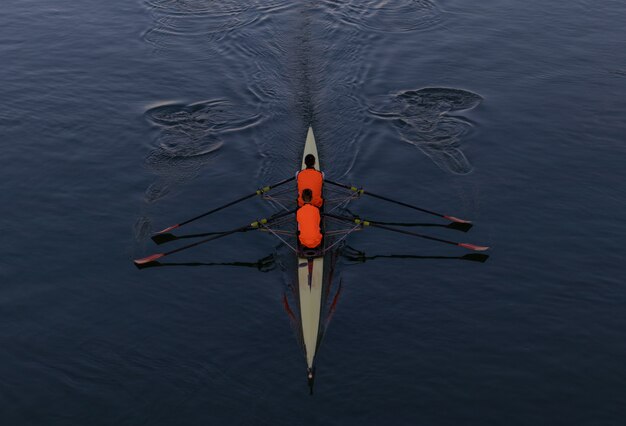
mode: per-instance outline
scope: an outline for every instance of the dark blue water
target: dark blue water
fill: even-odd
[[[7,1],[0,16],[0,139],[2,143],[0,201],[0,425],[382,424],[417,425],[622,425],[626,414],[626,294],[625,281],[626,141],[626,5],[617,1],[324,1],[320,2],[175,0],[125,1]],[[248,262],[250,267],[200,265],[137,270],[130,260],[158,251],[147,237],[154,231],[294,173],[308,124],[313,123],[327,176],[435,210],[475,220],[470,234],[436,231],[431,234],[492,246],[491,258],[485,264],[451,260],[375,258],[360,264],[343,259],[338,267],[343,291],[319,352],[315,396],[307,395],[304,356],[281,302],[289,281],[280,267],[281,248],[267,235],[242,234],[178,255],[173,261],[203,263]],[[461,256],[462,249],[373,230],[351,236],[348,245],[369,255]],[[273,211],[257,199],[198,224],[195,231],[229,229]],[[379,220],[429,220],[408,210],[365,198],[351,205],[351,210]],[[274,253],[278,260],[265,274],[253,263]]]

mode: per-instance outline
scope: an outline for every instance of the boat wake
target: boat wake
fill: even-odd
[[[333,15],[343,24],[351,25],[363,30],[391,33],[399,33],[415,31],[423,31],[431,28],[442,22],[442,12],[435,2],[428,0],[403,0],[399,1],[379,0],[356,0],[344,2],[339,2],[331,0],[326,0],[324,3],[327,8],[333,11]]]
[[[156,52],[167,56],[171,55],[180,56],[181,53],[189,59],[201,60],[213,57],[214,54],[224,53],[221,49],[232,44],[224,42],[231,37],[233,41],[242,42],[239,31],[258,24],[262,21],[262,17],[288,7],[291,3],[285,0],[258,0],[236,1],[231,0],[217,2],[205,0],[146,0],[145,2],[153,17],[154,25],[144,33],[143,37],[146,42],[154,47]]]
[[[444,171],[456,174],[466,174],[471,172],[472,166],[460,147],[460,140],[473,128],[473,122],[459,115],[451,113],[473,109],[482,102],[482,97],[474,93],[465,90],[446,88],[422,88],[424,89],[403,91],[379,98],[376,106],[370,107],[369,111],[372,116],[391,121],[394,125],[402,140],[417,147]]]

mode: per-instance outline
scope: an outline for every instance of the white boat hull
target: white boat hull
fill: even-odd
[[[313,367],[317,348],[319,341],[324,270],[324,257],[318,257],[311,259],[298,257],[299,307],[304,349],[308,368],[311,375]],[[319,171],[320,163],[317,148],[312,128],[309,127],[302,160],[302,170],[306,167],[304,160],[305,156],[312,153],[316,158],[316,164],[315,168]]]

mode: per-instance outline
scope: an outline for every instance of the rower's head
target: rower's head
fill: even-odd
[[[307,154],[305,157],[304,161],[307,168],[314,168],[316,161],[316,159],[314,155],[312,154]]]
[[[310,203],[312,199],[312,190],[310,189],[304,189],[302,192],[302,199],[304,203]]]

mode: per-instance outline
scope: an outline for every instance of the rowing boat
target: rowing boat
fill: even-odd
[[[270,186],[266,186],[240,198],[157,232],[151,238],[158,245],[185,238],[208,237],[193,243],[164,252],[134,260],[134,264],[141,269],[154,266],[166,266],[159,259],[235,233],[256,230],[268,231],[281,240],[283,244],[294,251],[297,262],[297,298],[301,339],[306,360],[308,385],[312,394],[316,357],[324,330],[334,310],[340,291],[340,283],[331,304],[326,305],[330,290],[333,267],[340,245],[350,233],[371,227],[456,246],[475,251],[485,251],[488,247],[453,241],[398,228],[405,226],[416,226],[441,227],[466,233],[472,226],[471,222],[369,192],[355,186],[324,180],[324,204],[322,210],[322,244],[317,249],[307,249],[299,245],[292,215],[298,208],[290,210],[285,206],[297,200],[297,192],[292,189],[284,191],[282,200],[273,189],[296,179],[291,177]],[[261,219],[239,227],[225,231],[183,235],[175,235],[169,232],[255,196],[260,196],[272,202],[283,210],[267,219]],[[365,220],[358,217],[341,215],[341,211],[350,201],[365,195],[447,220],[449,224],[417,223],[395,223]],[[304,159],[309,153],[316,157],[315,169],[320,170],[320,160],[313,130],[310,126],[307,132],[300,169],[306,168]],[[457,257],[430,257],[467,260],[484,262],[488,255],[474,254]],[[340,229],[332,228],[336,223],[351,224],[348,228]],[[285,224],[290,225],[290,229],[281,229]],[[339,193],[338,198],[330,196]],[[289,308],[288,313],[293,316]]]
[[[324,271],[324,252],[303,250],[300,246],[297,254],[298,258],[298,292],[300,319],[303,342],[307,365],[307,375],[309,386],[312,390],[314,376],[314,361],[319,341]],[[309,127],[303,152],[301,170],[306,168],[304,158],[309,154],[315,155],[316,160],[315,169],[320,171],[320,162],[316,143],[312,127]]]

